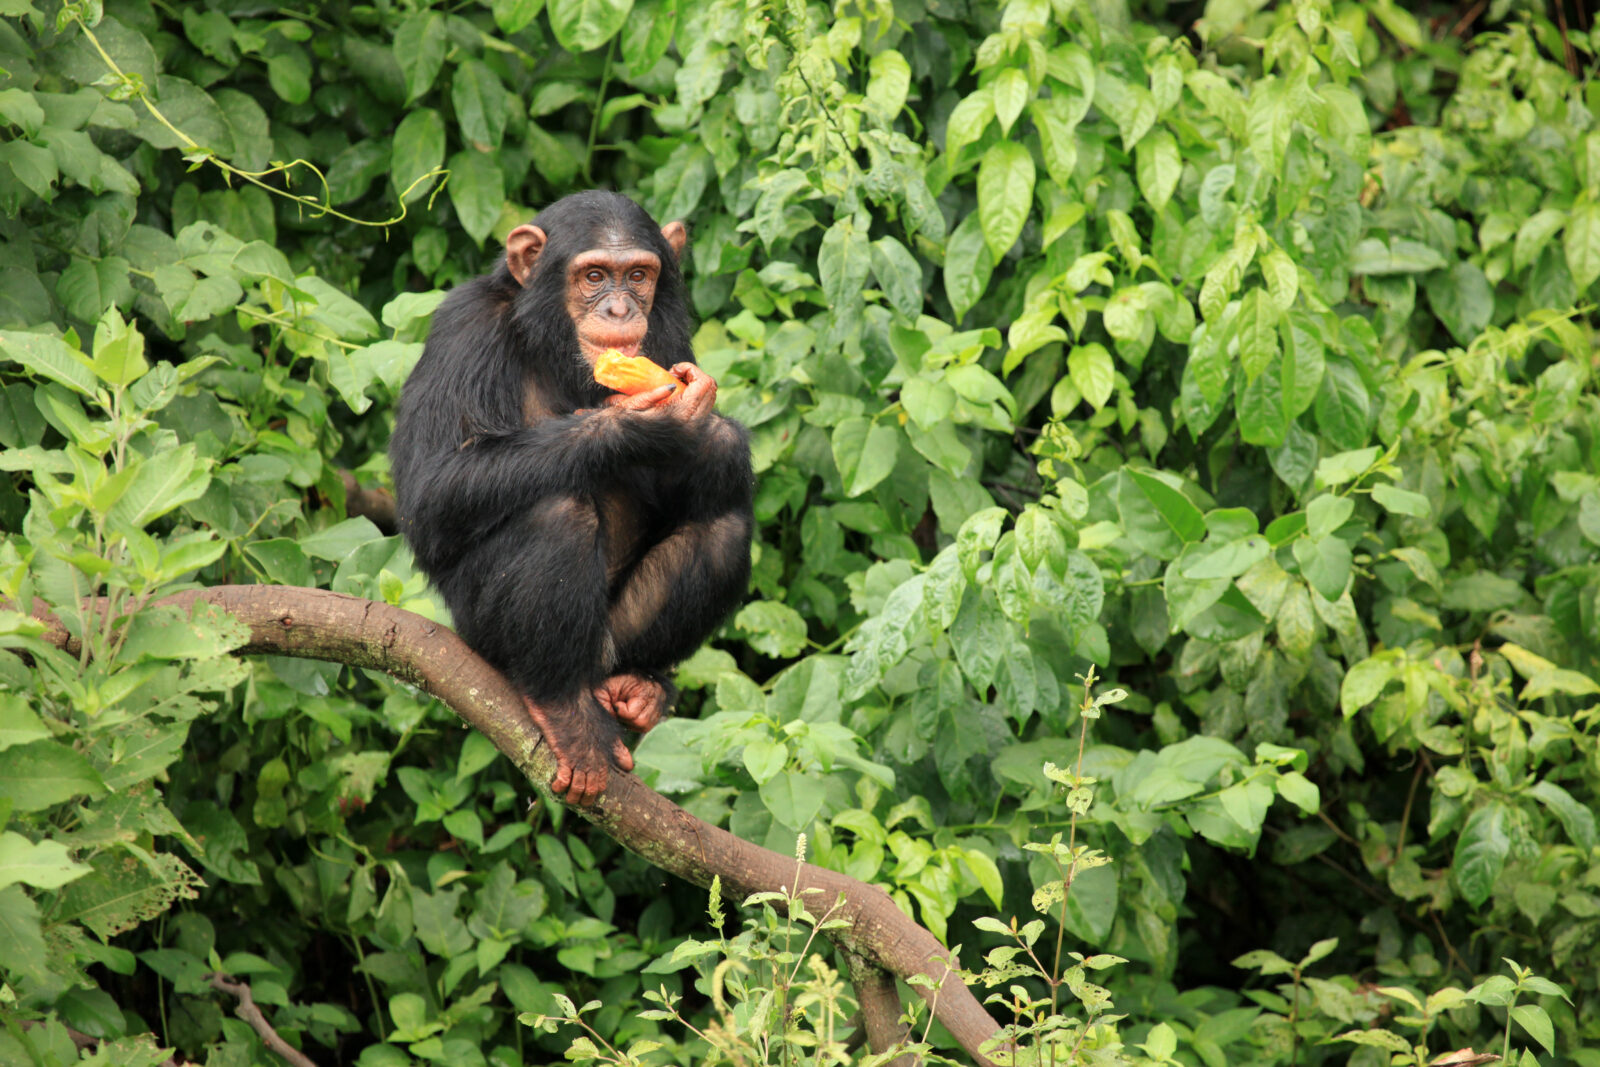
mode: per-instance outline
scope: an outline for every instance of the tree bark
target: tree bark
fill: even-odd
[[[901,1021],[902,1007],[894,976],[863,957],[853,953],[846,953],[850,975],[860,1010],[861,1021],[870,1049],[875,1053],[885,1052],[910,1037],[909,1028]],[[923,1059],[914,1053],[906,1052],[892,1060],[886,1067],[921,1067]]]
[[[836,944],[902,979],[922,973],[933,985],[917,988],[938,1020],[977,1063],[994,1067],[979,1050],[1000,1028],[961,979],[950,953],[932,934],[906,916],[880,888],[757,846],[691,815],[630,774],[612,770],[607,787],[593,806],[570,809],[652,864],[707,889],[715,876],[735,901],[762,890],[803,893],[812,913],[820,915],[842,897],[844,905],[836,915],[850,925],[826,933]],[[547,787],[557,767],[515,689],[447,627],[393,606],[324,590],[282,586],[218,586],[180,593],[156,603],[190,609],[198,600],[226,611],[248,627],[252,636],[237,654],[265,653],[323,660],[382,671],[437,696],[506,755],[547,800],[556,801]],[[78,644],[55,619],[44,639],[75,653]]]

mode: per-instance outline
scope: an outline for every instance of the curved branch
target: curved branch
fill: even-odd
[[[254,1002],[252,989],[249,984],[235,980],[220,972],[213,972],[205,977],[213,988],[236,998],[238,1002],[234,1013],[249,1025],[267,1047],[292,1067],[317,1067],[314,1061],[282,1038]]]
[[[837,915],[850,925],[826,932],[844,951],[862,956],[902,980],[921,973],[932,981],[916,987],[936,1017],[978,1064],[993,1064],[979,1050],[1000,1028],[959,976],[958,963],[933,935],[905,915],[883,890],[856,879],[785,856],[743,840],[686,812],[630,774],[614,771],[594,807],[570,809],[655,866],[704,888],[718,875],[724,890],[736,901],[756,892],[796,890],[825,909],[842,896],[845,902]],[[228,612],[251,630],[251,638],[238,654],[266,653],[324,660],[382,671],[437,696],[467,723],[482,732],[545,797],[557,765],[511,684],[477,655],[449,628],[397,607],[320,589],[256,585],[215,587],[176,594],[157,603],[188,608],[198,600]],[[56,624],[44,639],[74,652],[78,643]]]

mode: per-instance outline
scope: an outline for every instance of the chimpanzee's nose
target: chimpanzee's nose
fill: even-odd
[[[616,319],[624,319],[628,317],[630,312],[627,302],[619,298],[609,301],[606,307],[606,312],[609,317]]]

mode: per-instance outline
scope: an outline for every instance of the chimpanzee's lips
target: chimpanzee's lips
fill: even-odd
[[[580,343],[592,361],[609,350],[615,350],[628,357],[638,356],[643,337],[637,333],[624,336],[613,336],[593,335],[580,337]]]

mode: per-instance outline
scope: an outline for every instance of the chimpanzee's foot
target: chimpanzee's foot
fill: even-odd
[[[612,676],[595,689],[594,695],[601,707],[611,713],[625,726],[640,733],[648,732],[664,718],[670,709],[671,699],[670,687],[651,677],[635,673],[625,673]],[[625,768],[632,768],[631,755]]]
[[[605,739],[604,733],[581,721],[571,721],[570,717],[553,714],[524,695],[525,706],[541,732],[545,743],[558,761],[557,771],[550,784],[551,790],[569,803],[586,806],[594,802],[606,788],[612,761],[623,770],[632,770],[632,756],[620,738],[614,738],[609,756],[602,745]],[[596,709],[581,704],[578,714],[599,713]]]

